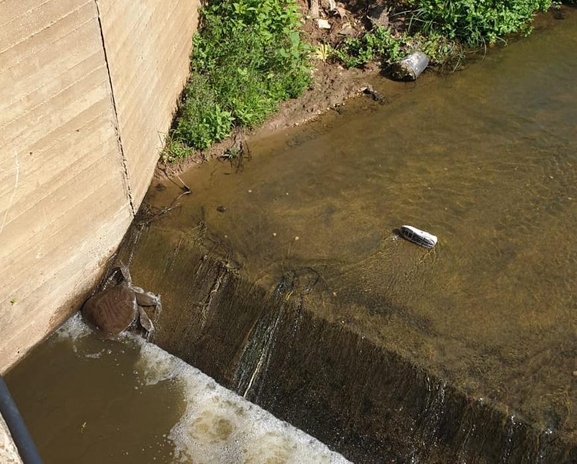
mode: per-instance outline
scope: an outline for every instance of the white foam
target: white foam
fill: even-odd
[[[184,385],[187,402],[185,411],[181,419],[172,429],[168,437],[176,446],[176,458],[178,462],[222,464],[246,463],[261,464],[333,464],[349,462],[342,456],[329,450],[324,444],[221,386],[212,379],[196,369],[152,344],[142,341],[139,371],[144,371],[145,383],[152,384],[169,379],[177,379]]]
[[[131,345],[140,347],[140,354],[134,373],[142,385],[152,385],[172,379],[183,387],[186,404],[184,413],[167,438],[176,446],[175,462],[188,463],[223,464],[338,464],[350,462],[342,456],[329,450],[324,444],[289,424],[276,418],[271,414],[221,386],[202,372],[134,334],[127,333],[120,337]],[[86,352],[86,346],[77,351],[76,343],[91,334],[91,328],[84,323],[78,313],[57,331],[57,338],[71,340],[74,351],[86,357],[97,358],[110,348],[93,353]]]
[[[62,339],[66,339],[75,340],[79,338],[82,338],[90,334],[92,330],[82,319],[81,313],[77,312],[64,323],[56,332],[56,337]]]

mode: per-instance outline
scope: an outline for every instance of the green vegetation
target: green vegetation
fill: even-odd
[[[338,45],[324,44],[312,49],[301,38],[301,18],[295,0],[212,0],[201,9],[201,27],[194,39],[191,66],[192,75],[183,96],[174,126],[167,138],[164,160],[172,161],[189,156],[194,150],[203,150],[228,136],[233,128],[254,128],[276,109],[280,101],[300,95],[310,84],[309,56],[323,61],[337,59],[348,67],[360,67],[376,60],[384,64],[395,62],[415,50],[424,51],[435,65],[451,65],[461,60],[465,51],[504,41],[508,34],[529,32],[534,14],[560,3],[554,0],[398,0],[390,14],[392,22],[403,17],[404,25],[397,29],[375,27],[361,37],[344,39]]]
[[[547,10],[552,4],[552,0],[409,0],[401,8],[402,14],[407,16],[407,31],[394,33],[389,29],[379,27],[372,30],[360,38],[347,39],[332,53],[348,67],[362,66],[374,60],[380,60],[386,63],[395,62],[407,54],[418,49],[426,53],[434,64],[448,64],[461,59],[466,48],[473,49],[503,41],[507,35],[515,33],[528,33],[531,29],[530,23],[535,13]]]
[[[457,40],[471,47],[476,47],[501,41],[509,34],[521,32],[527,34],[530,30],[530,22],[537,11],[546,11],[551,5],[551,0],[412,0],[414,20],[420,24],[420,29],[425,32],[436,32],[449,39]]]
[[[300,36],[300,15],[293,0],[213,0],[203,7],[200,32],[194,38],[191,66],[192,76],[184,93],[175,125],[168,139],[165,157],[170,160],[186,156],[193,149],[206,149],[212,144],[226,137],[234,126],[251,128],[263,122],[265,118],[275,110],[280,101],[297,96],[310,85],[311,76],[308,61],[309,49]]]
[[[418,32],[413,35],[405,33],[393,34],[389,28],[377,27],[360,38],[347,38],[337,49],[333,50],[333,54],[348,67],[362,67],[370,62],[380,60],[388,64],[398,61],[408,54],[416,50],[420,50],[427,54],[433,63],[444,64],[461,57],[462,53],[462,46],[457,42],[448,40],[440,34],[432,32],[428,34]]]
[[[345,39],[341,47],[334,51],[335,56],[341,60],[347,67],[358,67],[363,66],[370,62],[383,58],[388,61],[395,61],[403,57],[403,41],[393,36],[390,29],[382,27],[377,27],[360,38],[349,38]]]

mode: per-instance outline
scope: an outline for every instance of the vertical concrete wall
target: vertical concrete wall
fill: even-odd
[[[198,22],[198,0],[97,0],[102,21],[102,28],[117,112],[123,151],[125,155],[131,191],[136,204],[140,204],[148,188],[155,164],[150,162],[152,154],[158,154],[162,146],[162,141],[171,124],[176,95],[180,94],[188,76],[192,33]]]
[[[99,276],[102,266],[118,245],[146,191],[162,144],[162,134],[168,130],[178,96],[187,78],[191,38],[197,23],[198,0],[0,0],[0,373],[63,321],[80,303]]]

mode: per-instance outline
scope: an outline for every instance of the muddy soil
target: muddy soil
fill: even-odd
[[[234,145],[238,143],[240,137],[248,143],[252,137],[260,138],[278,131],[310,122],[325,113],[343,106],[348,99],[358,96],[374,99],[375,95],[369,91],[381,77],[381,63],[373,63],[362,69],[346,68],[334,60],[326,59],[320,55],[313,57],[312,83],[310,88],[298,98],[280,103],[278,111],[270,116],[266,122],[256,130],[240,134],[235,132],[228,138],[204,151],[197,152],[187,159],[171,163],[159,161],[154,178],[174,177],[195,165],[212,159],[221,157]],[[303,31],[306,41],[316,49],[326,44],[336,48],[348,37],[359,37],[376,25],[384,25],[400,31],[404,28],[404,17],[391,14],[387,8],[387,3],[381,0],[374,2],[350,0],[343,3],[326,0],[318,0],[318,14],[310,5],[309,0],[299,0],[299,6],[303,15]],[[388,18],[394,16],[394,20]]]

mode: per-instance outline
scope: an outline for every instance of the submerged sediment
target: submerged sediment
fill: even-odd
[[[356,462],[575,462],[577,361],[574,283],[577,279],[576,250],[566,232],[575,228],[576,174],[573,157],[576,89],[570,76],[574,75],[575,17],[569,17],[553,31],[509,45],[506,53],[491,53],[468,71],[438,80],[425,76],[403,96],[356,113],[348,105],[342,112],[320,120],[304,132],[250,143],[254,159],[249,163],[216,163],[182,176],[183,183],[192,187],[184,197],[180,182],[157,181],[146,198],[149,213],[124,246],[120,257],[130,264],[135,283],[163,296],[163,308],[155,341],[234,390],[316,436]],[[438,244],[430,252],[402,239],[393,231],[405,223],[438,235]]]
[[[218,382],[317,438],[352,461],[361,463],[410,462],[442,463],[449,462],[491,463],[496,462],[569,462],[577,458],[575,444],[552,430],[542,429],[509,410],[504,404],[469,395],[450,382],[392,349],[376,343],[342,321],[323,316],[330,312],[320,290],[319,276],[310,268],[290,270],[281,275],[276,284],[268,289],[260,283],[246,279],[232,263],[232,258],[196,231],[184,233],[157,227],[142,230],[127,238],[121,257],[133,256],[132,269],[140,284],[154,286],[163,296],[164,311],[157,323],[156,344],[215,378]],[[159,263],[159,248],[172,251],[162,253],[163,258]]]

